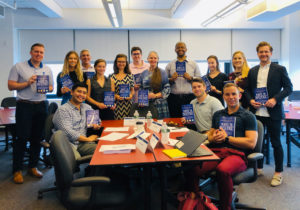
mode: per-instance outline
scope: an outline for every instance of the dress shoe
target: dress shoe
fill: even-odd
[[[283,176],[282,175],[274,174],[274,175],[271,181],[271,186],[275,187],[281,185],[283,181]]]
[[[30,168],[29,170],[28,168],[28,173],[34,177],[41,178],[43,177],[43,173],[41,172],[36,168]]]
[[[18,184],[22,184],[24,182],[23,178],[22,171],[16,171],[15,173],[14,171],[13,178],[14,183]]]

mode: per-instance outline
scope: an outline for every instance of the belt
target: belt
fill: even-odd
[[[18,99],[20,100],[17,100],[18,103],[22,103],[35,104],[40,104],[46,102],[44,101],[33,101]]]

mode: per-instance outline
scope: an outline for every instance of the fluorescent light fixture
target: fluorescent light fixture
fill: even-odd
[[[225,16],[230,14],[237,9],[242,5],[244,5],[248,3],[248,0],[235,0],[230,4],[216,13],[216,14],[207,19],[200,24],[204,27],[205,27],[210,24],[216,21],[221,18],[224,18]]]
[[[121,7],[120,0],[102,0],[102,2],[107,14],[110,21],[114,28],[115,27],[121,27],[123,24],[122,11]]]

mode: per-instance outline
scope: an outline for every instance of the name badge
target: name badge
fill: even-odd
[[[150,124],[152,125],[148,128],[151,130],[157,133],[159,133],[161,129],[162,126],[163,125],[157,122],[154,121]]]
[[[145,139],[140,136],[137,136],[136,147],[136,148],[142,152],[142,153],[146,153],[147,149],[150,149],[149,144],[149,142]]]

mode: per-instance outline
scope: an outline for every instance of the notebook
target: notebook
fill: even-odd
[[[211,155],[212,153],[204,149],[198,147],[207,139],[207,135],[191,130],[185,134],[181,140],[175,145],[175,149],[176,148],[183,152],[187,154],[188,157],[195,157]]]
[[[169,157],[173,159],[180,158],[188,157],[187,156],[187,154],[183,152],[178,149],[167,149],[163,150],[163,153],[167,155]]]

